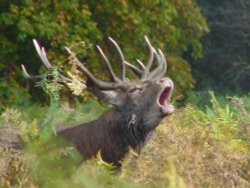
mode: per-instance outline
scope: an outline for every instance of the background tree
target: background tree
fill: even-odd
[[[192,67],[194,71],[196,80],[199,80],[198,89],[206,87],[216,88],[221,91],[226,89],[235,90],[242,90],[246,92],[250,91],[250,39],[250,1],[246,0],[237,0],[217,1],[213,0],[209,1],[203,1],[198,1],[207,20],[211,32],[205,36],[203,41],[204,49],[204,58],[192,64]]]
[[[6,91],[10,86],[5,84],[16,80],[16,82],[11,84],[11,88],[19,88],[20,84],[24,85],[24,80],[21,75],[20,64],[24,64],[29,67],[29,71],[35,73],[39,71],[41,66],[32,43],[33,38],[37,39],[47,48],[49,59],[53,62],[65,63],[66,56],[63,47],[68,46],[75,47],[75,51],[79,54],[80,58],[87,62],[91,62],[91,66],[93,71],[99,67],[98,58],[95,53],[91,44],[108,41],[102,36],[111,36],[117,40],[123,49],[129,61],[134,62],[135,58],[146,59],[147,49],[143,39],[143,35],[148,35],[152,43],[162,49],[167,56],[170,76],[173,78],[177,86],[176,93],[182,94],[192,88],[195,82],[191,74],[191,70],[187,61],[182,58],[182,53],[191,48],[192,57],[196,58],[201,57],[202,51],[201,38],[208,30],[205,20],[202,15],[198,6],[195,1],[174,1],[170,0],[166,1],[159,0],[153,1],[132,1],[124,0],[94,1],[86,0],[62,1],[34,1],[30,0],[20,1],[5,1],[0,1],[0,44],[3,48],[0,52],[0,72],[2,76],[1,81],[0,88],[5,89],[0,95],[1,101]],[[4,100],[9,102],[10,93]],[[102,46],[108,46],[107,44],[102,44]],[[79,43],[84,40],[86,43]],[[116,56],[112,53],[112,57]]]

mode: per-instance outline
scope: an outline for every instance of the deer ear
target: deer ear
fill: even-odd
[[[103,102],[109,104],[111,104],[117,106],[121,105],[123,100],[122,99],[123,95],[118,91],[114,90],[92,90],[91,92],[99,99]]]

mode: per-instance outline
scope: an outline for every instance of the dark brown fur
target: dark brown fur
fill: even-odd
[[[119,78],[114,72],[109,61],[99,46],[97,48],[103,59],[110,77],[110,81],[102,81],[98,79],[77,59],[76,55],[68,48],[66,48],[78,69],[88,78],[87,89],[91,92],[98,98],[104,102],[114,106],[97,119],[89,123],[68,127],[58,130],[58,135],[70,142],[80,153],[85,160],[95,156],[99,150],[104,161],[111,163],[119,167],[121,164],[120,162],[129,149],[132,148],[139,152],[141,148],[148,136],[157,126],[164,116],[169,115],[173,112],[173,106],[168,104],[167,101],[171,94],[173,89],[173,82],[168,78],[163,78],[167,69],[166,59],[161,50],[155,50],[150,43],[145,35],[145,40],[149,49],[149,57],[146,65],[137,60],[139,68],[127,62],[119,46],[114,39],[109,37],[109,41],[114,45],[120,57],[121,68]],[[43,63],[48,70],[52,69],[53,67],[47,58],[44,48],[41,48],[36,40],[33,40],[36,49]],[[25,67],[22,65],[24,75],[29,82],[40,80],[49,75],[45,73],[37,76],[29,75]],[[126,79],[125,70],[126,65],[141,79],[137,81],[130,81]],[[65,83],[72,83],[72,79],[59,74],[59,79]],[[151,72],[151,67],[155,57],[157,64]],[[85,84],[85,81],[79,80],[81,83]]]
[[[96,155],[99,150],[103,160],[109,163],[112,163],[119,167],[121,160],[127,152],[129,148],[132,148],[138,152],[139,152],[150,132],[152,132],[165,115],[156,103],[159,93],[162,89],[157,81],[146,81],[144,82],[135,82],[130,85],[126,91],[118,91],[117,99],[113,98],[113,101],[119,101],[115,106],[106,112],[100,117],[92,122],[75,126],[71,126],[58,131],[58,135],[63,137],[75,146],[75,147],[80,153],[84,159],[88,159]],[[140,87],[140,90],[130,91],[135,87]]]

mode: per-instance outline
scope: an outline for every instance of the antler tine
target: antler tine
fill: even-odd
[[[100,46],[98,45],[97,44],[97,48],[101,55],[104,60],[105,63],[108,69],[108,71],[110,75],[110,77],[113,81],[118,82],[120,81],[119,78],[116,77],[115,73],[114,73],[110,63],[108,59],[104,53],[103,52]]]
[[[23,64],[21,65],[22,69],[23,75],[26,79],[30,79],[31,77],[28,73],[24,65]]]
[[[31,84],[38,81],[42,80],[46,75],[45,74],[37,75],[38,76],[31,75],[28,73],[24,65],[22,63],[21,67],[22,67],[23,76],[26,78],[27,82],[27,89],[29,89]]]
[[[164,64],[163,66],[163,61],[161,55],[160,55],[156,53],[155,54],[157,65],[158,66],[143,79],[148,79],[150,80],[155,78],[156,79],[158,78],[160,73],[163,68]]]
[[[163,53],[160,49],[158,49],[160,54],[162,58],[163,64],[163,68],[160,74],[161,77],[164,76],[167,70],[167,62],[165,57]]]
[[[146,67],[144,71],[144,74],[142,78],[143,80],[147,75],[148,74],[153,62],[153,61],[155,50],[152,46],[148,38],[146,37],[148,36],[144,36],[144,38],[148,46],[149,50],[149,56],[148,61],[146,65]]]
[[[141,78],[141,77],[143,73],[143,71],[133,65],[126,61],[125,60],[125,64],[131,69],[134,74],[140,78]]]
[[[111,89],[120,88],[124,88],[124,85],[119,83],[113,82],[105,82],[98,79],[85,67],[75,55],[69,48],[65,47],[68,53],[71,55],[75,56],[75,59],[78,66],[83,73],[98,87],[102,89]]]
[[[121,71],[120,76],[122,81],[125,81],[125,59],[122,51],[118,44],[117,44],[115,40],[110,37],[107,38],[113,43],[113,44],[116,48],[118,52],[121,59]]]
[[[40,48],[39,44],[38,43],[34,38],[33,41],[33,42],[37,52],[44,65],[47,69],[51,69],[52,67],[52,66],[47,58],[47,57],[44,47]]]
[[[140,65],[143,70],[145,70],[146,67],[145,66],[139,59],[136,59],[136,62]]]
[[[22,66],[23,76],[28,80],[33,80],[34,82],[42,80],[46,75],[47,74],[35,75],[30,75],[27,71],[24,65],[22,63],[21,68]]]
[[[166,60],[164,55],[160,49],[158,49],[159,54],[157,53],[155,54],[157,61],[158,65],[147,77],[147,79],[157,79],[163,77],[166,72],[167,66]]]

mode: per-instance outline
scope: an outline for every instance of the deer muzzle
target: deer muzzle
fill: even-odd
[[[169,100],[172,94],[174,87],[173,81],[170,78],[166,77],[167,78],[162,78],[162,79],[158,81],[161,87],[161,89],[158,96],[157,101],[158,106],[160,107],[162,112],[164,116],[169,115],[171,115],[174,111],[174,106],[170,104],[169,105]]]

